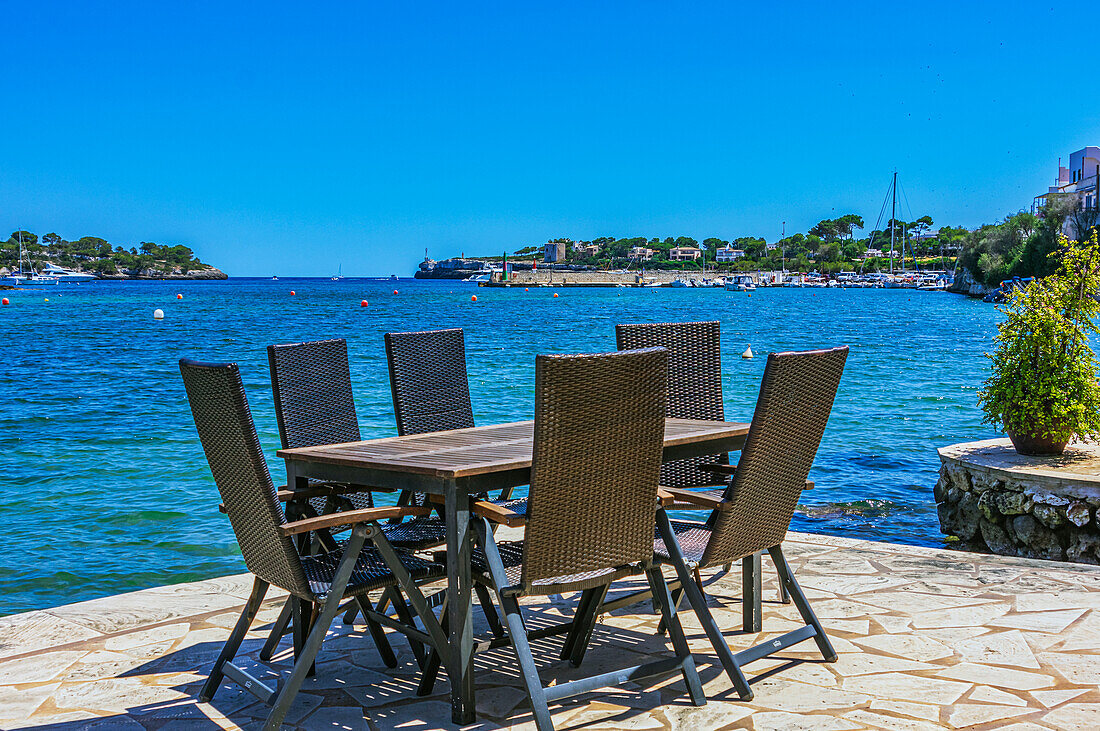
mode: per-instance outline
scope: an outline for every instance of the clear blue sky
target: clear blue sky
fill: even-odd
[[[427,247],[433,257],[512,250],[559,236],[779,236],[781,220],[791,232],[852,210],[874,221],[895,165],[916,216],[928,213],[939,224],[975,226],[1027,206],[1054,179],[1058,157],[1100,140],[1100,50],[1086,43],[1100,16],[1096,4],[932,3],[713,3],[549,3],[545,4],[349,3],[345,7],[272,1],[259,4],[2,2],[4,41],[0,68],[0,228],[101,236],[115,243],[185,243],[232,275],[328,275],[342,263],[344,275],[410,274]]]

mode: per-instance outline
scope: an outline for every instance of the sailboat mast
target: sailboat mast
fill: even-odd
[[[891,232],[891,241],[890,272],[893,273],[894,267],[894,248],[896,228],[896,208],[897,174],[894,170],[892,185],[892,197]]]

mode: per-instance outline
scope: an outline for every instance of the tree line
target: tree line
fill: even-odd
[[[856,236],[865,226],[864,218],[852,212],[835,219],[823,219],[804,233],[794,233],[771,243],[758,236],[743,236],[727,240],[719,237],[707,237],[700,242],[691,237],[599,237],[589,241],[577,241],[567,238],[552,239],[547,243],[565,243],[565,262],[601,268],[644,267],[654,269],[702,269],[704,258],[693,262],[672,260],[670,249],[684,247],[702,248],[707,267],[724,271],[775,270],[782,268],[792,271],[831,273],[858,270],[869,272],[890,270],[888,250],[892,230],[895,240],[894,268],[901,266],[903,249],[908,266],[928,269],[954,266],[954,256],[969,233],[965,228],[942,227],[935,238],[925,236],[934,226],[933,218],[926,215],[913,221],[891,220],[880,230],[867,231],[865,236]],[[742,257],[732,262],[716,262],[716,250],[728,246],[745,253]],[[511,256],[542,259],[543,245],[522,247]],[[630,254],[636,247],[653,250],[652,257],[644,261]],[[882,255],[868,255],[868,249],[886,249]]]
[[[17,229],[6,241],[0,242],[0,265],[11,269],[18,268],[20,238],[27,256],[37,267],[47,260],[63,267],[105,275],[112,275],[122,273],[133,275],[151,271],[156,273],[169,274],[176,270],[186,271],[210,268],[197,258],[189,247],[182,245],[163,245],[152,242],[143,242],[128,249],[111,243],[99,237],[85,236],[73,241],[67,241],[55,232],[47,233],[40,238],[33,232]]]

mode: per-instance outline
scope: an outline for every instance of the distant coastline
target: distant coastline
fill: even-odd
[[[42,271],[48,263],[76,273],[89,274],[103,280],[223,280],[229,277],[223,271],[198,259],[190,247],[183,245],[164,245],[142,241],[138,246],[127,248],[116,246],[99,237],[85,236],[70,242],[55,233],[48,233],[41,237],[31,231],[17,230],[5,241],[0,241],[0,277],[22,268],[19,261],[21,246],[25,253],[24,270],[28,262],[37,271]]]

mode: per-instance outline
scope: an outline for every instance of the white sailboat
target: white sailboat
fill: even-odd
[[[17,264],[17,270],[0,277],[0,284],[18,287],[41,286],[57,286],[60,279],[54,275],[39,273],[34,267],[25,251],[20,230],[18,239],[19,247],[19,258]]]

